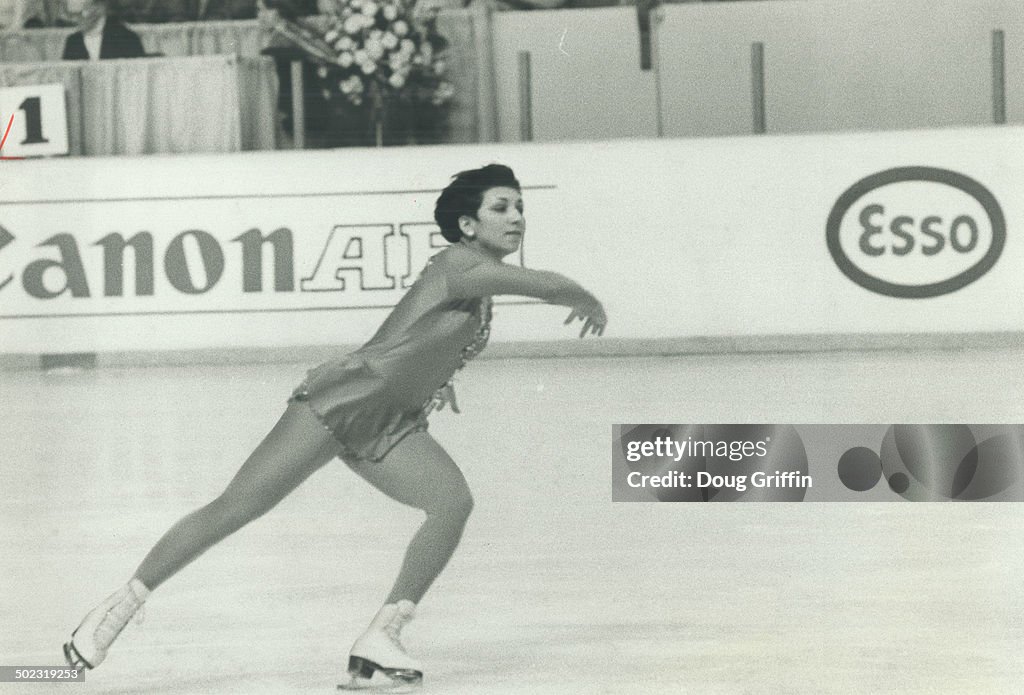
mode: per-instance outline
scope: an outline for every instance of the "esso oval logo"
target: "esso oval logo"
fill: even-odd
[[[866,177],[852,186],[839,197],[829,216],[827,224],[827,244],[834,261],[846,276],[868,290],[893,297],[912,298],[934,297],[958,290],[983,276],[997,261],[1004,247],[1006,234],[1004,215],[995,197],[977,181],[953,171],[928,167],[905,167],[888,170]]]

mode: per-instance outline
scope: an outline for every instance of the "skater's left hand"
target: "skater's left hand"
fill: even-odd
[[[580,335],[582,339],[588,332],[598,336],[603,335],[604,329],[607,323],[607,317],[602,306],[599,301],[594,300],[592,304],[574,307],[564,323],[568,325],[578,318],[584,323]]]

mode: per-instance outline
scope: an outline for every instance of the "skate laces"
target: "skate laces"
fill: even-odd
[[[401,624],[397,624],[393,623],[386,624],[383,629],[385,633],[389,638],[400,650],[404,651],[404,647],[401,642],[400,637]]]
[[[94,639],[98,645],[110,645],[133,617],[136,624],[142,624],[144,615],[144,602],[139,599],[133,591],[129,588],[127,595],[119,601],[108,611],[95,630]]]
[[[399,610],[392,619],[387,624],[382,627],[384,631],[390,639],[403,653],[405,649],[401,642],[400,635],[401,631],[406,624],[413,618],[411,613]]]

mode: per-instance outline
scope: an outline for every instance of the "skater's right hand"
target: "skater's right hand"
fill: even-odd
[[[436,410],[442,410],[447,404],[451,409],[453,413],[460,414],[461,412],[457,404],[453,381],[450,381],[438,391],[439,402],[437,403]]]
[[[451,408],[452,412],[459,414],[461,413],[456,400],[453,380],[450,380],[435,392],[430,402],[427,410],[427,414],[442,410],[447,405]]]

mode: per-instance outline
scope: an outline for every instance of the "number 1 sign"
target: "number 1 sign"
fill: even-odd
[[[5,130],[11,126],[4,141],[0,155],[7,157],[25,157],[67,154],[69,150],[65,93],[63,84],[0,87],[0,126]]]

